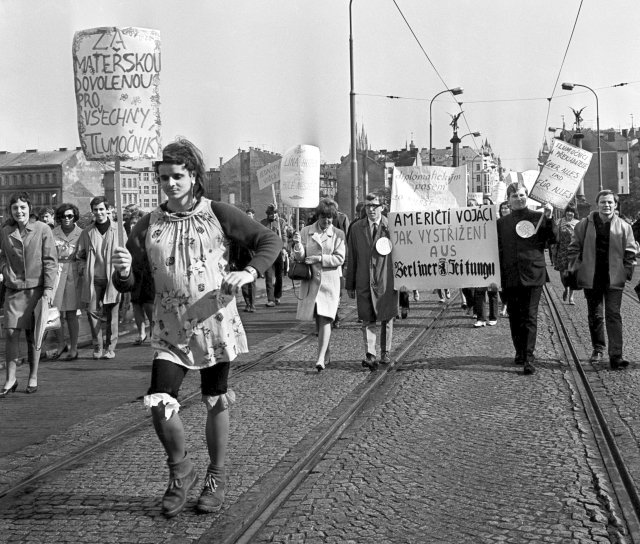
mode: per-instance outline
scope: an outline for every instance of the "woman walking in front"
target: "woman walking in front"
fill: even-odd
[[[38,388],[38,369],[40,357],[40,349],[36,349],[34,334],[34,309],[38,301],[42,298],[44,303],[51,305],[53,300],[57,269],[56,249],[51,228],[46,224],[37,220],[33,214],[29,195],[25,191],[11,195],[9,202],[10,219],[2,226],[0,233],[0,273],[3,277],[5,285],[4,318],[4,330],[6,341],[6,381],[0,393],[0,399],[17,390],[16,368],[19,355],[19,338],[21,329],[25,331],[30,369],[26,393],[35,393]]]
[[[318,352],[315,366],[318,371],[323,370],[330,359],[329,352],[329,344],[332,326],[338,307],[340,296],[340,280],[346,252],[346,241],[344,233],[339,229],[333,227],[333,222],[337,216],[337,204],[332,199],[324,198],[316,209],[317,221],[294,234],[293,258],[311,265],[312,275],[311,280],[303,281],[300,290],[302,297],[298,302],[296,318],[300,320],[315,320],[318,333]]]
[[[200,512],[216,512],[222,507],[226,484],[225,463],[229,433],[229,406],[235,399],[227,387],[229,364],[237,355],[248,351],[245,332],[236,308],[235,295],[242,285],[253,281],[270,266],[280,254],[282,245],[278,236],[234,206],[209,200],[204,197],[205,166],[200,152],[189,140],[181,139],[163,148],[163,158],[154,165],[157,180],[168,200],[142,219],[132,229],[126,248],[118,247],[114,253],[114,284],[120,292],[130,291],[139,282],[153,282],[155,294],[152,334],[153,361],[150,387],[143,401],[151,410],[154,427],[168,457],[169,484],[161,502],[164,516],[173,517],[183,510],[190,490],[197,482],[196,469],[187,454],[185,432],[179,412],[178,392],[188,370],[200,371],[202,399],[207,409],[205,433],[210,462],[206,474],[204,488],[196,505]],[[228,248],[230,241],[246,246],[255,251],[253,258],[243,271],[228,272]]]

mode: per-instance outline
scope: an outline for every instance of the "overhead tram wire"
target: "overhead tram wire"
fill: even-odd
[[[392,0],[397,9],[414,38],[427,60],[446,89],[451,88],[446,83],[427,53],[413,29],[399,6],[396,0]],[[468,131],[471,133],[473,132],[470,127],[465,114],[461,107],[460,103],[452,96],[453,99],[462,113],[463,118]],[[474,143],[474,148],[479,149],[475,140],[475,136],[472,136]]]
[[[508,102],[531,101],[536,101],[549,100],[549,97],[530,97],[526,98],[512,98],[500,99],[470,100],[464,102],[467,104],[492,103]],[[411,97],[396,95],[389,95],[373,93],[355,93],[359,96],[399,100],[420,101],[429,102],[431,98]],[[636,81],[626,82],[600,87],[595,87],[594,90],[602,90],[625,86],[636,85],[640,83],[640,80]],[[576,95],[589,93],[589,91],[582,91],[576,90],[571,94]],[[444,100],[436,100],[438,103]],[[569,96],[569,92],[568,94],[561,96]]]
[[[552,91],[551,96],[547,98],[548,102],[547,112],[545,121],[542,141],[545,141],[549,118],[550,112],[551,102],[554,97],[555,91],[562,72],[563,67],[570,47],[577,24],[581,11],[582,5],[584,0],[580,0],[580,2],[569,39],[562,60]]]

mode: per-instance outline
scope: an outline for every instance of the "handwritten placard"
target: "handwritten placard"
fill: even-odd
[[[549,203],[559,209],[564,209],[573,198],[588,168],[592,157],[592,153],[558,139],[554,139],[550,153],[529,195],[533,199],[544,204]]]
[[[389,212],[389,226],[393,247],[392,254],[394,266],[394,285],[396,289],[404,286],[410,289],[431,289],[500,286],[500,274],[495,207],[490,205],[484,206],[407,212]]]
[[[259,189],[261,190],[279,181],[280,181],[280,176],[281,158],[257,170],[256,172],[258,184]]]
[[[286,151],[281,159],[280,172],[280,194],[283,204],[294,207],[312,208],[317,206],[319,202],[320,170],[320,148],[310,145],[297,145]]]
[[[130,27],[126,28],[103,27],[75,32],[73,43],[74,80],[80,141],[86,157],[91,160],[134,160],[159,158],[161,147],[160,126],[159,74],[161,68],[160,35],[157,30]]]
[[[466,204],[466,165],[457,168],[434,166],[396,167],[393,171],[393,176],[390,201],[390,211],[404,211],[434,209],[442,209],[461,206]]]

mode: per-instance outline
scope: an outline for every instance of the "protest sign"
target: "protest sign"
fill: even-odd
[[[436,166],[395,167],[393,171],[390,206],[390,211],[405,211],[435,209],[443,209],[466,205],[466,165],[455,168]]]
[[[281,158],[257,170],[256,172],[258,183],[258,188],[261,190],[279,181],[280,181],[280,176]]]
[[[409,289],[424,290],[451,288],[500,286],[500,273],[496,221],[496,211],[494,206],[486,206],[389,213],[389,228],[393,247],[392,254],[394,265],[394,289],[405,287]]]
[[[282,203],[289,206],[311,208],[316,207],[319,202],[320,166],[320,151],[318,147],[307,145],[297,145],[286,151],[281,159],[280,176],[280,195]]]
[[[559,209],[564,209],[573,198],[588,168],[592,157],[592,153],[558,139],[554,139],[549,155],[530,192],[530,198],[544,204],[549,203]]]
[[[159,74],[161,66],[160,47],[160,33],[156,30],[129,27],[127,28],[103,27],[75,32],[73,43],[73,59],[75,92],[80,140],[85,156],[91,160],[134,160],[159,158],[161,147],[159,97]]]

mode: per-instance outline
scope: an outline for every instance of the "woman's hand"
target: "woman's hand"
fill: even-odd
[[[132,258],[131,255],[125,247],[120,246],[115,248],[112,258],[112,263],[114,267],[119,273],[122,278],[126,278],[130,275],[131,271]]]
[[[53,304],[54,296],[53,288],[45,288],[43,292],[43,297],[47,302],[50,308]]]
[[[306,264],[310,264],[321,263],[322,259],[322,255],[312,255],[314,256],[310,256],[306,257],[304,261]]]
[[[235,295],[243,285],[254,281],[254,276],[248,271],[243,270],[231,272],[224,278],[220,288],[223,294]]]

